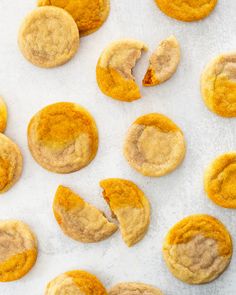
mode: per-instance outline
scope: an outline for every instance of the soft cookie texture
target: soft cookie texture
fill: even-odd
[[[206,215],[192,215],[180,221],[171,229],[166,237],[163,248],[164,258],[169,269],[175,277],[189,284],[201,284],[209,282],[217,278],[226,268],[229,264],[231,259],[233,246],[230,235],[224,225],[214,217]]]
[[[231,53],[227,53],[219,56],[207,65],[202,75],[201,80],[201,90],[204,102],[209,109],[210,110],[220,116],[225,117],[236,117],[236,52]]]
[[[149,62],[149,66],[147,71],[143,80],[143,86],[154,86],[162,83],[171,78],[176,71],[180,61],[180,46],[178,40],[174,36],[170,36],[170,37],[162,41],[155,51],[151,56]]]
[[[183,160],[186,152],[184,136],[179,127],[172,121],[164,115],[156,113],[151,113],[138,118],[131,126],[128,131],[125,139],[124,150],[124,155],[131,166],[143,175],[157,177],[167,174],[177,168]]]
[[[0,98],[0,133],[3,133],[5,131],[7,124],[7,117],[8,117],[6,104],[5,103],[1,96]]]
[[[35,65],[40,67],[47,68],[55,67],[63,64],[70,60],[76,54],[79,44],[79,32],[76,24],[70,14],[61,8],[46,6],[45,7],[41,7],[34,10],[26,17],[21,26],[18,37],[18,43],[21,51],[25,58]]]
[[[146,233],[148,229],[150,221],[150,206],[149,202],[147,198],[141,190],[132,182],[128,180],[113,178],[110,179],[102,180],[99,185],[103,188],[103,194],[104,198],[107,202],[111,209],[114,215],[118,220],[120,224],[121,233],[124,241],[129,247],[134,245],[142,239]]]
[[[204,180],[204,184],[205,190],[209,198],[213,201],[218,205],[227,208],[236,208],[236,152],[232,152],[230,153],[224,154],[218,157],[213,161],[208,168],[205,173]]]
[[[155,287],[141,283],[120,283],[116,285],[109,290],[108,295],[163,295],[163,294],[160,290]]]
[[[217,3],[217,0],[163,0],[155,0],[155,1],[164,14],[168,15],[168,16],[181,21],[189,22],[193,21],[197,21],[206,17],[210,14],[215,7]]]
[[[35,160],[43,167],[51,171],[59,173],[68,173],[79,170],[87,165],[92,161],[96,154],[98,146],[98,134],[96,125],[94,120],[87,110],[75,103],[62,102],[50,105],[44,108],[35,115],[31,120],[28,127],[28,144],[31,152]]]
[[[23,163],[23,159],[20,151],[18,146],[10,139],[4,135],[0,133],[0,194],[7,191],[17,182],[21,175],[22,171]]]
[[[108,295],[104,287],[100,281],[93,275],[87,272],[79,270],[70,271],[60,275],[48,283],[44,295]]]
[[[36,262],[37,254],[37,241],[34,235],[28,226],[24,223],[20,221],[14,220],[10,220],[6,221],[0,221],[0,282],[7,282],[17,280],[27,274]]]
[[[135,65],[137,60],[141,57],[142,50],[147,50],[146,45],[142,42],[136,40],[124,39],[112,43],[104,50],[99,59],[96,70],[97,80],[98,85],[103,93],[115,99],[123,101],[130,102],[139,99],[141,96],[139,88],[132,73],[132,69]]]
[[[49,5],[56,6],[62,8],[66,10],[71,14],[75,21],[78,27],[81,36],[87,35],[99,29],[108,17],[110,9],[110,0],[38,0],[38,6],[51,6]]]
[[[108,221],[104,214],[96,208],[84,201],[83,199],[68,188],[63,186],[59,186],[56,193],[54,200],[53,207],[54,214],[57,221],[64,233],[68,236],[78,241],[85,243],[91,243],[98,242],[102,240],[106,239],[112,235],[117,229],[117,225]]]

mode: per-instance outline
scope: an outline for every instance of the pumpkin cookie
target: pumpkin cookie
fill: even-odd
[[[0,99],[0,132],[3,133],[5,131],[7,123],[7,116],[8,116],[7,112],[7,108],[5,103],[3,99],[2,98],[1,96]]]
[[[22,171],[23,161],[21,153],[17,145],[7,137],[4,135],[0,133],[0,193],[6,192],[7,191],[17,182],[21,175]]]
[[[89,273],[84,271],[77,270],[75,271],[70,271],[60,275],[51,281],[47,286],[45,293],[45,295],[82,295],[108,295],[104,287],[100,281],[93,275]]]
[[[68,173],[79,170],[89,164],[94,158],[96,154],[98,146],[98,134],[96,125],[94,120],[87,110],[77,104],[73,103],[62,102],[50,105],[44,108],[35,115],[31,120],[28,127],[28,144],[31,152],[35,160],[44,168],[57,173]]]
[[[142,239],[146,233],[148,229],[150,221],[150,205],[148,200],[142,191],[132,182],[127,180],[113,178],[115,179],[107,179],[100,182],[100,186],[104,189],[103,194],[104,198],[107,202],[116,218],[117,218],[120,224],[121,232],[124,241],[129,247],[134,245]]]
[[[201,90],[204,101],[208,108],[213,112],[223,117],[236,117],[236,52],[221,55],[215,59],[207,66],[202,75],[201,80]]]
[[[152,55],[149,62],[149,67],[147,71],[143,80],[143,86],[154,86],[162,83],[171,78],[176,71],[180,61],[180,48],[179,44],[177,40],[174,36],[170,36],[170,37],[163,41]]]
[[[178,167],[183,160],[186,152],[184,136],[179,127],[171,120],[162,114],[152,113],[153,114],[148,114],[138,118],[130,127],[126,136],[124,147],[124,154],[127,160],[132,167],[145,176],[151,176],[158,177],[169,173]]]
[[[158,289],[152,286],[140,283],[121,283],[114,286],[114,287],[109,290],[108,295],[163,295],[163,293]]]
[[[33,11],[26,17],[21,26],[18,38],[18,43],[22,53],[30,62],[39,67],[48,68],[55,67],[63,64],[70,60],[76,54],[79,44],[79,33],[76,24],[70,14],[60,8],[47,6],[38,8]]]
[[[97,81],[98,85],[103,93],[115,99],[130,102],[139,99],[141,96],[139,88],[135,81],[135,79],[132,74],[132,69],[135,65],[136,61],[141,57],[142,50],[148,50],[145,44],[139,41],[133,40],[121,40],[112,43],[104,50],[99,59],[96,70],[97,77]]]
[[[117,225],[108,221],[103,212],[100,211],[91,205],[85,202],[81,197],[77,195],[68,188],[67,187],[59,186],[56,193],[54,200],[53,207],[54,214],[57,221],[64,233],[75,240],[85,243],[91,243],[98,242],[102,240],[106,239],[112,235],[117,229]]]
[[[75,21],[78,27],[81,36],[87,35],[99,29],[106,20],[109,14],[110,8],[110,0],[61,0],[38,0],[38,6],[43,6],[47,5],[48,6],[53,5],[62,8],[66,10],[71,14]]]
[[[35,237],[28,226],[21,221],[13,220],[6,221],[0,221],[0,281],[3,282],[13,281],[19,279],[28,273],[35,263],[37,256],[37,242]]]
[[[178,20],[188,22],[197,21],[206,17],[212,12],[215,7],[217,3],[217,0],[171,0],[173,1],[167,0],[155,0],[155,1],[163,13],[164,13],[170,17],[171,17]]]
[[[217,278],[226,268],[229,264],[231,259],[233,246],[230,235],[224,225],[216,219],[207,215],[192,215],[177,223],[169,232],[164,243],[163,250],[164,258],[169,269],[175,277],[189,284],[200,284],[209,282]]]
[[[213,162],[205,172],[204,181],[205,190],[209,198],[214,201],[218,205],[227,208],[236,208],[236,152],[224,154],[214,160]]]

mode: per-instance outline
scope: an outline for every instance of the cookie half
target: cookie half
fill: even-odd
[[[0,131],[2,134],[5,130],[7,125],[7,119],[8,115],[7,111],[7,107],[2,97],[0,97]]]
[[[116,285],[109,290],[108,295],[163,295],[163,294],[160,290],[155,287],[141,283],[120,283]]]

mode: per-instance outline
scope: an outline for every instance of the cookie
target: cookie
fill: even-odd
[[[163,295],[163,293],[158,289],[152,286],[140,283],[120,283],[116,285],[109,290],[108,295]]]
[[[19,279],[28,273],[36,262],[37,254],[37,241],[34,235],[28,226],[24,223],[20,221],[16,220],[9,220],[5,221],[0,221],[0,282],[7,282],[17,280]]]
[[[231,53],[227,53],[219,56],[207,65],[202,75],[201,80],[201,90],[203,99],[207,107],[213,112],[220,116],[225,117],[236,117],[236,52]]]
[[[210,165],[206,171],[204,177],[204,184],[205,190],[209,198],[218,205],[227,208],[236,208],[236,152],[230,152],[232,153],[227,153],[220,156],[215,159]]]
[[[180,128],[171,120],[162,114],[152,113],[140,117],[132,124],[127,133],[124,146],[124,156],[132,167],[145,176],[159,177],[171,172],[177,168],[183,160],[186,152],[184,136]]]
[[[70,14],[61,8],[51,6],[44,6],[46,7],[41,7],[34,10],[26,17],[21,26],[18,37],[18,41],[19,47],[24,57],[34,65],[45,68],[50,68],[65,64],[67,62],[74,56],[78,49],[79,43],[79,32],[76,24]]]
[[[1,96],[0,98],[0,133],[3,133],[5,131],[7,124],[7,117],[8,117],[6,104],[5,103]]]
[[[104,198],[110,207],[114,215],[119,221],[122,237],[127,246],[132,246],[140,241],[145,235],[148,229],[150,221],[150,211],[151,211],[149,202],[147,198],[137,185],[132,182],[128,180],[113,178],[101,181],[100,184],[103,190],[103,194]]]
[[[54,279],[48,284],[46,288],[45,295],[72,295],[108,295],[104,287],[100,281],[93,275],[89,273],[84,271],[77,270],[75,271],[70,271],[60,275]]]
[[[151,56],[149,62],[149,66],[147,71],[143,80],[143,86],[154,86],[162,83],[171,78],[176,71],[180,61],[180,46],[178,40],[174,36],[170,36],[170,37],[162,41],[155,51]]]
[[[217,0],[171,0],[173,1],[165,0],[155,0],[156,4],[157,4],[161,11],[170,17],[178,20],[188,22],[197,21],[206,17],[212,12],[215,7],[217,3]]]
[[[189,284],[201,284],[209,282],[217,278],[226,268],[229,264],[231,259],[233,246],[230,235],[224,225],[218,220],[211,216],[198,214],[190,216],[180,221],[171,229],[166,237],[163,248],[164,259],[171,273],[177,278]]]
[[[75,240],[85,243],[92,243],[101,241],[106,239],[112,235],[117,229],[117,225],[108,221],[103,212],[99,211],[98,209],[84,201],[83,199],[68,188],[63,186],[59,186],[56,193],[54,200],[53,207],[54,215],[59,225],[65,234]]]
[[[89,113],[89,112],[79,105],[74,103],[60,102],[48,106],[39,111],[31,120],[28,127],[28,144],[33,157],[41,166],[50,171],[60,173],[68,173],[79,170],[89,164],[94,158],[97,152],[98,144],[98,133],[95,121]]]
[[[10,139],[4,135],[0,133],[0,193],[6,192],[7,191],[17,182],[21,175],[22,171],[23,164],[23,160],[19,147]]]
[[[38,6],[50,6],[50,5],[59,7],[64,9],[71,14],[75,21],[78,27],[80,34],[80,36],[84,36],[92,33],[99,29],[103,24],[106,20],[109,14],[110,8],[110,0],[62,0],[64,1],[58,0],[38,0]]]
[[[141,96],[138,84],[136,84],[134,76],[132,74],[132,69],[135,65],[137,60],[141,57],[142,50],[147,50],[146,45],[142,42],[136,40],[124,39],[112,43],[103,51],[98,61],[96,70],[97,82],[99,87],[104,94],[115,99],[123,101],[130,102],[139,99]]]

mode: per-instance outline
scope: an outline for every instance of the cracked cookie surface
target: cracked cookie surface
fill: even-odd
[[[89,164],[94,158],[97,152],[98,144],[98,133],[95,121],[86,109],[75,103],[64,102],[60,102],[48,106],[39,111],[31,120],[28,127],[28,144],[33,157],[41,166],[50,171],[61,173],[68,173],[79,170]]]
[[[121,231],[122,237],[127,246],[132,246],[141,240],[145,235],[148,229],[150,221],[150,205],[148,200],[144,193],[138,188],[138,186],[131,181],[123,179],[113,178],[109,179],[101,180],[100,185],[103,189],[103,195],[111,210],[119,222]]]
[[[201,80],[201,90],[204,102],[209,109],[210,110],[220,116],[225,117],[236,117],[236,52],[231,53],[227,53],[219,56],[207,65],[202,75]]]
[[[7,107],[2,97],[0,95],[0,133],[3,133],[5,131],[7,124],[7,118],[8,116],[7,111]]]
[[[216,158],[210,165],[206,171],[204,177],[204,184],[205,190],[209,198],[218,205],[227,208],[236,208],[236,155],[235,151],[230,153],[224,154]]]
[[[108,295],[163,295],[163,294],[160,290],[153,286],[141,283],[120,283],[116,285],[109,290]]]
[[[13,281],[19,279],[28,273],[35,263],[37,256],[37,243],[36,239],[34,235],[28,226],[24,223],[20,221],[16,220],[9,220],[5,221],[0,221],[0,281],[3,282]]]
[[[125,139],[124,148],[124,155],[131,166],[143,175],[157,177],[167,174],[177,168],[183,160],[186,152],[185,142],[183,134],[179,127],[172,121],[164,115],[156,113],[151,113],[138,118],[131,126],[128,131]]]
[[[132,69],[135,65],[137,60],[141,57],[142,50],[147,50],[146,45],[142,42],[135,40],[128,39],[124,39],[112,43],[103,51],[98,61],[96,70],[97,82],[99,87],[104,94],[118,100],[129,102],[139,99],[141,96],[139,88],[132,73]]]
[[[4,135],[0,133],[0,194],[7,191],[17,182],[21,175],[22,171],[23,164],[23,160],[19,147],[10,139]]]
[[[110,0],[38,0],[38,6],[50,6],[50,5],[59,7],[64,9],[71,14],[75,21],[78,27],[80,34],[80,36],[84,36],[92,33],[100,28],[106,20],[109,14],[110,8]]]
[[[189,284],[201,284],[209,282],[215,279],[226,269],[230,262],[232,254],[232,243],[230,235],[224,225],[218,220],[212,216],[199,214],[190,216],[180,221],[171,229],[166,237],[163,248],[163,254],[167,265],[172,274],[177,278]]]
[[[60,275],[54,279],[50,282],[48,284],[46,288],[45,295],[107,295],[105,288],[99,280],[93,275],[85,271],[76,270],[74,271],[70,271]]]
[[[212,12],[215,7],[217,3],[217,0],[174,0],[170,1],[168,0],[155,0],[155,1],[163,13],[164,13],[170,17],[171,17],[178,20],[187,22],[196,21],[202,19],[206,17]]]
[[[21,26],[18,37],[18,43],[21,51],[25,58],[35,65],[40,67],[49,68],[58,66],[63,64],[70,60],[74,56],[78,49],[79,43],[79,34],[77,26],[70,14],[61,8],[47,6],[41,7],[34,10],[26,17]]]
[[[67,187],[59,186],[56,193],[54,200],[53,207],[54,214],[57,221],[59,225],[65,234],[75,240],[85,243],[92,243],[101,241],[106,239],[112,235],[117,229],[117,225],[108,221],[103,212],[99,211],[98,209],[86,202],[78,195],[77,195]]]

